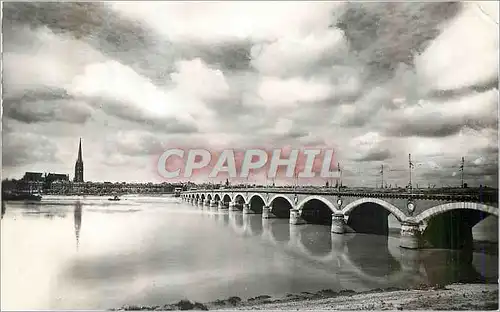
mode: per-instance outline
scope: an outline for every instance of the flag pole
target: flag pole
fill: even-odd
[[[411,154],[409,154],[409,187],[411,190],[412,186],[412,168],[413,164],[411,160]]]
[[[382,183],[381,187],[384,188],[384,180],[383,171],[384,173],[383,163],[381,166],[381,181],[382,179],[381,183]]]
[[[461,169],[461,187],[464,188],[464,157],[462,157],[461,162],[460,171]]]

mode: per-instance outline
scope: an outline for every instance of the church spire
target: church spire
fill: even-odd
[[[75,171],[74,182],[84,182],[83,177],[83,169],[84,171],[83,164],[82,152],[81,137],[79,143],[78,155],[77,162],[76,160],[75,167]]]
[[[79,162],[83,162],[82,158],[82,154],[81,141],[81,137],[79,143],[78,157],[77,161]]]

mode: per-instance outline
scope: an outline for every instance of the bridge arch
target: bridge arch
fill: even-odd
[[[362,198],[357,200],[356,200],[347,205],[342,209],[342,214],[347,215],[358,206],[362,204],[369,203],[377,204],[378,205],[384,208],[394,215],[400,223],[407,219],[407,216],[399,209],[393,205],[383,200],[375,198]]]
[[[236,201],[236,199],[239,195],[243,200],[243,202],[241,203],[245,204],[246,202],[246,196],[242,193],[235,193],[237,194],[233,194],[233,196],[232,200],[235,201]]]
[[[263,212],[263,208],[266,204],[266,200],[265,199],[261,194],[257,193],[254,193],[249,196],[247,200],[249,207],[250,210],[256,213],[261,213]]]
[[[228,203],[232,201],[231,195],[227,193],[225,193],[222,195],[222,199],[224,203]]]
[[[472,249],[474,245],[474,240],[472,228],[488,216],[496,216],[498,219],[498,208],[480,203],[468,202],[453,202],[435,206],[419,214],[413,221],[418,222],[423,239],[425,248],[468,249]]]
[[[418,215],[415,219],[416,223],[424,222],[424,230],[426,221],[435,216],[442,213],[453,210],[463,209],[467,209],[480,211],[499,217],[498,208],[491,206],[478,203],[470,202],[457,202],[453,203],[449,203],[438,205],[426,210]]]
[[[207,194],[207,200],[212,200],[212,195],[211,194]]]
[[[330,201],[324,197],[323,196],[313,195],[312,195],[307,197],[297,204],[297,209],[301,210],[307,202],[308,202],[315,199],[316,200],[320,201],[330,208],[331,209],[333,213],[338,213],[340,212],[334,204]]]
[[[251,193],[249,197],[248,195],[248,204],[250,204],[253,197],[260,197],[264,203],[266,203],[266,199],[261,194],[257,193],[252,193],[252,195]]]
[[[278,198],[281,198],[287,201],[289,201],[288,202],[292,208],[295,206],[295,205],[291,199],[287,196],[281,194],[277,194],[270,198],[266,205],[269,206],[271,206],[274,200]]]
[[[220,194],[215,194],[214,199],[217,203],[218,202],[222,199],[221,198]]]
[[[275,217],[280,218],[289,219],[291,211],[295,206],[291,199],[287,196],[281,194],[277,194],[270,199],[269,202],[268,206],[270,206],[270,211]]]

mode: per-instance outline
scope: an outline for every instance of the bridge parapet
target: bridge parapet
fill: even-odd
[[[315,188],[230,188],[226,189],[215,189],[187,191],[183,192],[187,194],[194,193],[202,193],[206,194],[219,193],[242,193],[281,194],[313,195],[324,196],[358,197],[386,198],[402,198],[416,200],[433,200],[447,202],[453,201],[468,202],[475,202],[486,203],[498,207],[498,190],[492,189],[456,192],[452,193],[448,192],[438,193],[432,189],[431,190],[413,190],[411,193],[406,190],[395,190],[397,189],[386,190],[382,189],[378,190],[346,189],[340,191],[337,189]]]

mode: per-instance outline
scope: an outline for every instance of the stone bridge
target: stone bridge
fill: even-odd
[[[388,217],[391,213],[401,224],[400,247],[414,249],[431,247],[459,249],[472,247],[472,227],[490,214],[498,217],[498,193],[481,191],[455,194],[434,193],[415,190],[409,192],[397,190],[376,190],[372,191],[360,190],[313,190],[274,188],[248,188],[241,189],[192,190],[183,192],[180,196],[185,200],[199,205],[212,207],[221,210],[241,211],[245,214],[262,214],[262,218],[287,218],[292,226],[308,223],[330,225],[333,233],[355,232],[382,235],[388,235]]]

